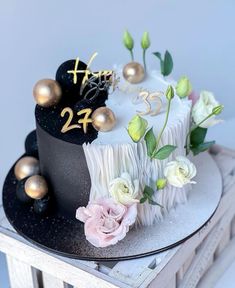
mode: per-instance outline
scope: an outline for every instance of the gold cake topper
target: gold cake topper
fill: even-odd
[[[90,67],[93,61],[98,54],[97,52],[94,52],[90,58],[88,62],[87,66],[85,70],[78,70],[79,61],[80,61],[79,57],[76,58],[74,68],[73,70],[68,70],[67,73],[72,74],[73,74],[73,83],[76,84],[77,84],[77,74],[82,73],[84,74],[81,85],[80,95],[81,94],[87,84],[88,82],[89,84],[89,77],[91,74],[93,78],[92,79],[94,82],[94,79],[101,79],[102,76],[104,76],[106,80],[107,78],[107,77],[112,75],[113,74],[113,70],[101,70],[98,72],[92,72],[90,69]],[[96,89],[101,87],[102,86],[97,86]]]

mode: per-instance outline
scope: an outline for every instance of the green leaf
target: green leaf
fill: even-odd
[[[160,61],[161,72],[163,75],[164,69],[164,61],[162,60],[161,53],[159,52],[154,52],[153,55],[155,55]]]
[[[155,153],[154,152],[153,158],[161,160],[163,160],[169,157],[172,152],[178,147],[176,146],[170,145],[166,145],[161,148]]]
[[[190,143],[192,147],[196,147],[201,144],[204,143],[207,132],[207,128],[198,127],[192,131],[190,137]]]
[[[195,147],[192,147],[191,150],[193,152],[194,156],[195,156],[202,152],[206,151],[212,146],[215,144],[215,141],[212,141],[208,142],[202,143]]]
[[[159,52],[154,52],[153,55],[155,55],[162,63],[163,61],[161,55],[161,53]]]
[[[147,149],[147,155],[150,157],[152,157],[152,155],[156,147],[156,138],[153,132],[153,128],[152,128],[150,129],[149,129],[147,133],[146,133],[144,138],[146,143]]]
[[[162,71],[162,74],[165,76],[167,76],[172,72],[173,68],[173,60],[171,54],[166,50],[164,58],[164,71]]]
[[[154,193],[154,190],[150,187],[146,185],[145,186],[143,193],[144,197],[149,198],[147,199],[151,199]]]
[[[147,197],[145,196],[140,199],[140,204],[143,204],[145,201],[146,203]]]
[[[151,199],[148,199],[149,204],[154,205],[156,205],[162,208],[164,208],[162,205],[158,203]]]
[[[153,55],[155,55],[160,61],[161,70],[161,74],[164,76],[167,76],[172,72],[173,68],[173,60],[171,54],[166,50],[164,57],[164,59],[162,59],[161,54],[160,52],[154,52]]]

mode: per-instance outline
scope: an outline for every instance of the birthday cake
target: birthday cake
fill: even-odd
[[[84,223],[84,232],[88,241],[96,247],[104,247],[115,244],[124,238],[133,225],[140,227],[154,224],[179,203],[186,203],[197,172],[197,168],[193,163],[192,156],[209,149],[214,142],[205,142],[207,128],[219,121],[215,117],[222,111],[222,107],[215,99],[211,92],[202,91],[198,97],[193,91],[188,77],[182,77],[176,82],[169,75],[173,68],[173,59],[167,50],[163,58],[159,52],[152,53],[160,63],[160,71],[147,69],[145,55],[150,43],[148,34],[144,33],[141,43],[143,51],[143,66],[134,60],[133,51],[134,41],[129,33],[125,32],[124,45],[131,53],[132,61],[124,65],[116,65],[108,70],[93,72],[92,66],[97,53],[94,53],[86,64],[78,58],[66,61],[59,66],[54,79],[42,79],[36,83],[33,92],[37,104],[35,109],[36,131],[31,133],[26,140],[26,155],[15,164],[15,174],[18,181],[17,194],[20,201],[33,204],[35,211],[43,217],[47,212],[50,202],[57,212],[68,217]]]

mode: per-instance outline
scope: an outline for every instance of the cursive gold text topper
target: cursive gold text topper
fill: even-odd
[[[91,72],[90,68],[91,64],[95,58],[98,54],[97,52],[94,52],[88,62],[86,69],[87,70],[78,70],[79,61],[80,61],[79,57],[76,58],[75,65],[73,70],[68,70],[67,73],[72,74],[73,74],[73,83],[76,84],[77,84],[77,74],[79,73],[83,73],[84,75],[83,79],[82,80],[82,86],[84,86],[86,82],[87,82],[90,75],[98,77],[105,76],[109,76],[113,74],[113,71],[111,70],[102,70],[98,72]]]

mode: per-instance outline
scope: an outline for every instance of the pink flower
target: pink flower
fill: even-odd
[[[88,204],[87,207],[79,207],[76,212],[76,218],[81,221],[85,223],[84,227],[86,238],[91,244],[97,247],[105,247],[116,244],[116,243],[124,238],[129,230],[129,227],[135,222],[137,215],[137,206],[138,205],[134,204],[128,207],[116,202],[111,198],[108,199],[102,198]]]
[[[199,95],[194,91],[192,91],[188,97],[190,101],[191,99],[192,101],[193,106],[197,101],[199,99]]]

